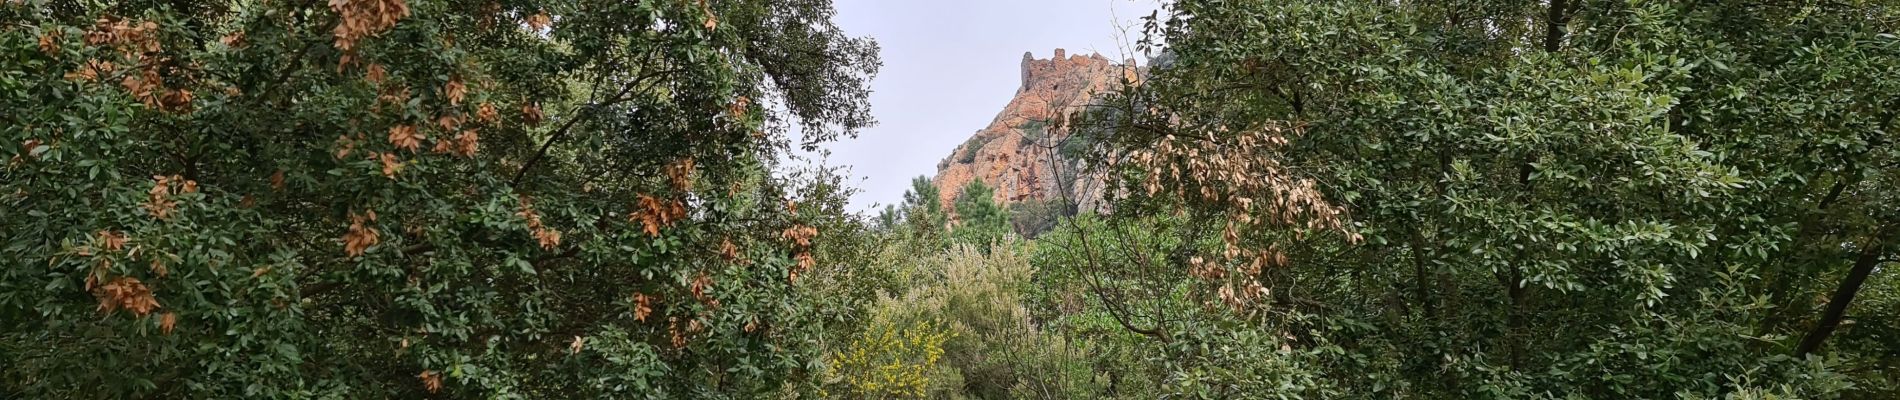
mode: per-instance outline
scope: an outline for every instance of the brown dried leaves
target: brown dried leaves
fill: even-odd
[[[1247,225],[1266,225],[1314,230],[1343,230],[1343,210],[1325,200],[1312,180],[1295,177],[1278,161],[1276,150],[1288,142],[1284,134],[1297,133],[1297,128],[1276,125],[1231,135],[1183,138],[1168,134],[1152,146],[1137,149],[1128,154],[1126,166],[1146,171],[1145,178],[1139,185],[1150,195],[1172,197],[1193,206],[1231,211],[1234,220]]]
[[[365,79],[373,85],[380,85],[387,81],[388,74],[387,69],[383,64],[377,63],[372,63],[366,68]]]
[[[719,301],[711,296],[710,292],[713,286],[713,282],[711,278],[702,272],[691,282],[690,291],[693,297],[702,303],[715,307],[719,307]]]
[[[812,241],[819,233],[816,228],[803,225],[795,225],[781,232],[782,237],[791,241],[793,245],[794,254],[793,258],[796,262],[795,266],[788,271],[788,282],[795,282],[798,276],[814,267],[816,263],[811,253]]]
[[[1217,296],[1222,302],[1235,311],[1243,311],[1257,301],[1270,296],[1272,292],[1256,280],[1250,279],[1239,282],[1229,282],[1222,285],[1217,291]]]
[[[1271,125],[1265,128],[1245,131],[1226,137],[1212,139],[1196,138],[1183,140],[1169,134],[1155,146],[1131,153],[1131,161],[1150,172],[1145,185],[1150,195],[1166,190],[1183,200],[1234,210],[1236,219],[1247,224],[1265,223],[1316,230],[1343,230],[1342,222],[1343,210],[1325,200],[1312,180],[1295,177],[1277,159],[1277,150],[1288,143],[1287,134],[1298,134],[1298,127]]]
[[[187,89],[173,89],[166,87],[164,79],[160,76],[156,67],[142,68],[137,74],[130,74],[121,79],[121,87],[135,98],[148,107],[171,113],[184,113],[191,111],[191,103],[194,97],[193,92]]]
[[[811,247],[811,240],[817,236],[818,231],[813,227],[802,225],[794,225],[793,227],[788,228],[781,232],[781,236],[791,241],[799,247]]]
[[[113,312],[119,309],[125,309],[140,317],[150,314],[154,310],[161,307],[157,301],[151,289],[138,279],[130,277],[118,277],[95,289],[94,294],[99,302],[98,309],[107,313]]]
[[[158,324],[161,333],[165,335],[170,335],[174,329],[177,321],[177,315],[173,312],[166,312],[160,316]]]
[[[106,230],[101,230],[97,232],[99,246],[107,251],[116,252],[123,250],[128,238],[121,232],[117,232]]]
[[[1203,135],[1163,135],[1153,144],[1131,150],[1119,166],[1144,171],[1142,180],[1129,185],[1130,189],[1183,206],[1228,214],[1228,221],[1220,235],[1224,246],[1214,261],[1195,256],[1189,264],[1189,274],[1201,280],[1222,282],[1216,294],[1226,304],[1239,310],[1268,293],[1257,280],[1263,268],[1288,266],[1287,257],[1271,244],[1263,246],[1259,244],[1269,230],[1292,229],[1296,235],[1312,231],[1330,231],[1342,233],[1348,241],[1358,242],[1359,236],[1345,227],[1344,209],[1326,201],[1313,180],[1298,177],[1280,163],[1279,150],[1288,144],[1288,136],[1300,133],[1299,125],[1271,124],[1257,129],[1233,130],[1218,127]]]
[[[14,156],[9,160],[8,166],[11,167],[22,164],[32,159],[37,159],[46,151],[51,148],[40,140],[36,139],[28,139],[21,142],[21,153]]]
[[[352,222],[343,238],[346,254],[352,257],[363,255],[369,247],[376,245],[380,240],[378,230],[368,225],[377,219],[376,213],[371,209],[362,214],[351,212],[349,216]]]
[[[700,0],[699,4],[706,16],[702,24],[703,27],[709,31],[714,30],[718,27],[719,23],[717,16],[713,13],[708,0]]]
[[[546,30],[551,26],[553,22],[551,17],[544,9],[530,16],[525,19],[524,23],[537,32]]]
[[[477,130],[471,129],[462,132],[449,140],[438,140],[432,150],[433,152],[440,153],[452,154],[463,157],[472,157],[477,153],[479,146],[479,135]]]
[[[396,174],[403,168],[403,163],[397,157],[395,153],[372,153],[372,155],[381,165],[381,173],[386,177],[390,179],[394,179]]]
[[[407,124],[395,126],[390,128],[387,138],[390,143],[399,149],[415,152],[420,146],[421,141],[424,137],[419,133],[415,126]]]
[[[377,100],[371,107],[371,112],[376,113],[381,112],[383,106],[388,105],[400,108],[405,107],[407,102],[412,96],[408,87],[401,85],[386,85],[381,88],[378,95]]]
[[[694,158],[684,158],[669,165],[664,168],[664,173],[668,178],[670,184],[676,191],[685,192],[691,191],[693,187],[693,179],[692,175],[695,170],[695,163]]]
[[[743,96],[738,96],[734,102],[728,105],[728,113],[731,118],[735,120],[742,120],[747,114],[751,104],[750,98]]]
[[[639,196],[635,211],[630,214],[630,221],[641,224],[644,232],[653,237],[658,237],[662,228],[669,227],[683,220],[687,214],[683,202],[676,200],[661,200],[645,194]]]
[[[491,103],[483,102],[478,108],[476,115],[476,121],[487,124],[493,124],[499,120],[499,114],[496,108]]]
[[[722,259],[730,262],[739,261],[741,256],[740,255],[737,246],[728,238],[722,240],[718,253]]]
[[[541,218],[532,206],[532,199],[524,195],[519,198],[519,208],[516,214],[524,219],[532,235],[541,248],[550,250],[560,245],[562,235],[560,231],[544,226]]]
[[[422,384],[425,390],[432,394],[440,392],[444,385],[440,372],[432,370],[424,370],[416,376]]]
[[[643,293],[636,293],[632,299],[634,314],[636,321],[644,322],[648,316],[652,313],[652,302],[656,299]]]
[[[87,82],[98,81],[100,77],[111,74],[115,69],[115,65],[109,61],[93,59],[89,59],[76,70],[69,72],[64,75],[64,79],[75,82]]]
[[[111,46],[130,55],[161,52],[162,48],[157,39],[158,25],[151,21],[136,22],[109,16],[97,19],[94,28],[85,34],[85,43],[90,46]]]
[[[334,40],[333,44],[336,49],[344,53],[341,64],[348,66],[353,60],[358,41],[377,35],[394,27],[396,23],[410,15],[410,11],[404,0],[329,0],[329,8],[338,15],[339,20],[333,31]]]
[[[539,105],[534,103],[523,104],[521,110],[524,121],[530,125],[538,125],[543,121],[545,117]]]
[[[219,42],[228,47],[241,47],[246,44],[247,36],[246,32],[242,30],[237,30],[220,37]]]
[[[680,320],[676,317],[669,317],[669,325],[668,330],[671,336],[671,344],[676,349],[685,348],[688,344],[690,335],[697,334],[705,330],[705,326],[696,318],[688,319],[684,330],[681,329]]]
[[[340,160],[351,154],[354,150],[357,141],[351,139],[348,135],[339,135],[339,136],[335,143],[337,149],[334,155],[336,159]]]
[[[479,136],[476,130],[467,130],[454,137],[455,146],[452,153],[465,157],[472,157],[479,151]]]
[[[459,77],[451,80],[444,85],[443,92],[446,98],[452,106],[460,106],[467,94],[467,90],[466,86]]]
[[[63,32],[54,28],[38,36],[37,41],[37,47],[43,53],[49,56],[57,57],[61,49],[60,42],[63,38]]]
[[[170,113],[187,113],[191,111],[194,93],[188,89],[171,87],[161,72],[176,72],[179,68],[168,58],[163,55],[158,33],[160,27],[153,21],[135,22],[108,16],[98,19],[94,28],[86,33],[85,42],[90,46],[108,46],[119,51],[121,57],[137,68],[124,76],[119,82],[121,87],[147,107]],[[113,72],[113,63],[91,58],[77,70],[65,74],[66,79],[79,82],[97,81]]]
[[[183,179],[180,175],[171,176],[154,176],[155,184],[148,192],[148,201],[141,206],[156,218],[163,220],[168,219],[176,210],[178,203],[171,198],[174,194],[193,193],[197,191],[197,182]]]

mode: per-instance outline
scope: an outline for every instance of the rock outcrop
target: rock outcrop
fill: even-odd
[[[934,182],[942,196],[941,200],[947,208],[971,180],[979,180],[995,188],[995,200],[1002,203],[1059,199],[1066,193],[1083,209],[1094,209],[1101,185],[1099,177],[1083,177],[1073,163],[1051,156],[1068,132],[1056,121],[1073,112],[1080,110],[1098,95],[1114,89],[1126,79],[1133,80],[1138,76],[1134,60],[1115,63],[1099,55],[1067,55],[1063,49],[1056,49],[1052,59],[1036,59],[1026,52],[1021,62],[1022,84],[1015,96],[987,127],[977,131],[939,163]]]

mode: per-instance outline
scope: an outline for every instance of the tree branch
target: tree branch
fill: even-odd
[[[510,182],[511,187],[519,186],[522,180],[532,168],[542,160],[553,145],[564,137],[583,119],[605,108],[634,99],[635,97],[629,96],[638,85],[648,79],[682,71],[677,69],[656,71],[644,74],[628,82],[611,98],[603,102],[585,105],[572,117],[553,133],[523,165],[517,172]]]
[[[1856,296],[1859,290],[1876,266],[1881,264],[1882,255],[1881,251],[1885,246],[1883,233],[1876,233],[1863,247],[1854,265],[1843,279],[1831,298],[1818,323],[1796,347],[1795,356],[1800,357],[1805,356],[1818,349],[1840,324],[1846,310]]]

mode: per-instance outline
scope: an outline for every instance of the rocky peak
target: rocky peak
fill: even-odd
[[[1032,53],[1025,53],[1021,63],[1022,83],[1014,97],[987,127],[979,130],[940,162],[934,182],[942,196],[941,201],[948,207],[971,180],[980,180],[996,189],[995,200],[1002,203],[1059,198],[1058,186],[1077,194],[1084,208],[1092,208],[1093,188],[1099,188],[1100,184],[1084,184],[1100,178],[1078,178],[1062,163],[1051,159],[1052,146],[1067,135],[1066,129],[1053,128],[1056,120],[1087,105],[1096,96],[1111,90],[1125,79],[1136,79],[1136,66],[1131,59],[1118,64],[1098,54],[1070,56],[1064,49],[1055,49],[1051,59],[1036,59]]]

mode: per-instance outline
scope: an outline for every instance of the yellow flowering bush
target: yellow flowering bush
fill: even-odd
[[[929,377],[944,353],[943,344],[955,335],[933,321],[922,321],[906,326],[889,323],[875,323],[843,350],[831,354],[826,361],[832,375],[828,383],[844,392],[836,394],[854,398],[922,398],[930,384]]]

